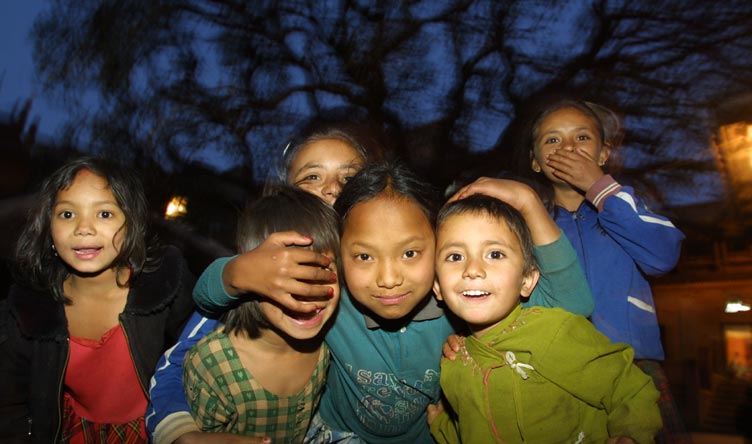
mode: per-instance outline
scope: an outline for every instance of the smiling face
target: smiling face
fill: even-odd
[[[293,312],[265,298],[260,299],[259,307],[266,321],[277,334],[283,334],[291,338],[302,340],[312,339],[318,335],[336,310],[340,295],[340,289],[339,282],[327,285],[333,289],[333,295],[321,300],[306,302],[319,307],[316,311],[309,313],[303,313]],[[331,252],[321,253],[333,260],[327,269],[333,272],[337,271],[336,256]],[[270,330],[262,329],[265,335]]]
[[[381,193],[371,200],[360,203],[352,207],[343,223],[341,243],[341,255],[346,283],[352,297],[378,317],[390,320],[398,320],[409,314],[430,292],[434,277],[434,260],[435,238],[431,224],[419,205],[408,199]]]
[[[58,192],[53,209],[51,221],[51,233],[54,246],[58,255],[76,274],[89,276],[98,275],[105,271],[110,271],[121,249],[125,233],[125,216],[106,180],[88,170],[81,170],[76,175],[70,186]]]
[[[551,168],[547,166],[545,161],[547,156],[559,150],[565,150],[570,151],[581,150],[588,154],[601,165],[608,159],[610,152],[610,147],[603,142],[599,125],[595,119],[577,108],[565,107],[552,112],[543,118],[539,123],[534,134],[534,142],[533,156],[531,164],[533,170],[537,172],[542,171],[549,180],[555,183],[564,182],[551,173]]]
[[[475,336],[480,336],[503,320],[520,302],[520,296],[529,296],[537,282],[538,270],[525,274],[525,259],[518,238],[504,221],[477,212],[466,212],[452,215],[445,219],[437,229],[436,274],[437,278],[434,288],[438,298],[444,301],[449,309],[466,322]]]
[[[321,198],[329,204],[333,205],[340,193],[343,185],[363,167],[364,160],[356,149],[344,141],[339,139],[328,138],[314,141],[309,143],[298,151],[288,170],[288,182]]]

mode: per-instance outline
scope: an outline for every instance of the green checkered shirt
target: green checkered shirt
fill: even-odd
[[[227,432],[249,436],[269,436],[274,443],[301,443],[320,398],[325,381],[329,359],[328,348],[323,343],[318,363],[307,385],[297,394],[287,397],[279,397],[265,390],[243,366],[228,336],[223,331],[223,325],[199,341],[186,355],[184,363],[183,381],[187,399],[196,423],[205,432]]]

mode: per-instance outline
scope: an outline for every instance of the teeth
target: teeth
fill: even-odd
[[[475,297],[486,296],[490,294],[490,293],[485,291],[479,290],[468,290],[462,292],[463,296],[470,297]]]

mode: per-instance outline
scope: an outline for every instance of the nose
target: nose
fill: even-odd
[[[481,261],[474,258],[468,258],[466,265],[463,272],[463,277],[471,279],[481,278],[485,278],[486,275],[485,270]]]
[[[401,271],[398,265],[393,262],[395,261],[385,260],[378,263],[378,268],[376,282],[379,287],[386,288],[394,288],[402,284],[403,278]]]
[[[74,234],[81,236],[91,235],[95,234],[95,227],[90,217],[82,216],[77,221]]]
[[[342,189],[343,184],[336,178],[329,178],[324,184],[321,190],[322,196],[326,202],[330,205],[334,204]]]
[[[574,138],[568,137],[566,137],[562,142],[562,148],[567,151],[572,152],[575,150],[575,143],[576,145]]]

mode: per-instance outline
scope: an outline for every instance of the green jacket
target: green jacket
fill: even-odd
[[[594,328],[587,319],[556,308],[550,309],[540,307],[524,308],[518,306],[504,321],[479,339],[467,337],[455,361],[443,360],[441,367],[441,386],[454,414],[443,413],[431,424],[431,432],[439,443],[603,443],[608,437],[627,436],[642,444],[654,442],[654,435],[663,426],[657,404],[659,394],[651,379],[633,364],[633,349],[624,343],[612,343]]]

